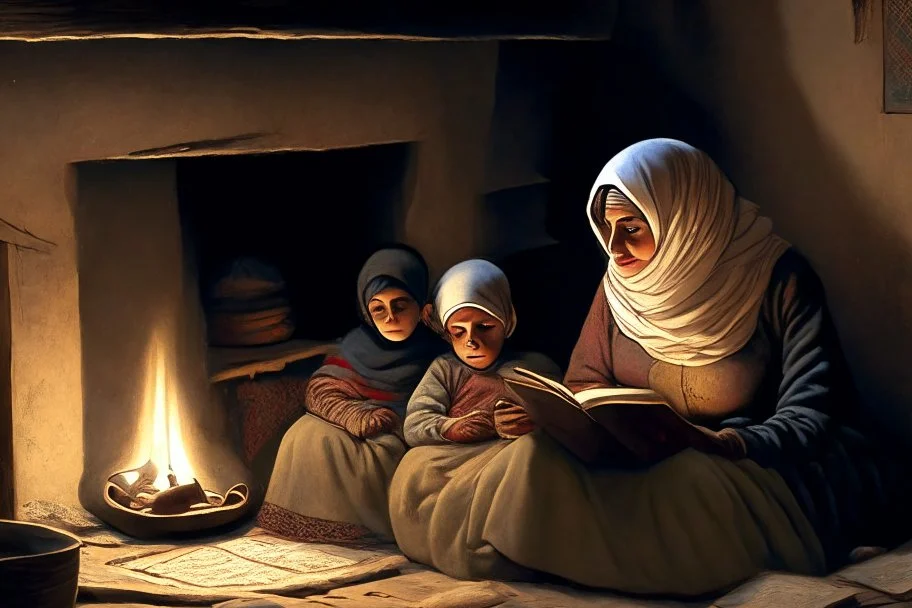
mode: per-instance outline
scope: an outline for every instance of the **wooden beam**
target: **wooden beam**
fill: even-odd
[[[9,245],[0,242],[0,519],[11,519],[15,518],[15,496],[13,458],[11,350],[11,315],[10,298]]]
[[[210,382],[215,383],[237,378],[254,378],[257,374],[282,371],[288,364],[314,357],[320,357],[336,353],[338,349],[338,341],[328,342],[296,339],[274,345],[251,347],[209,347],[209,364]]]
[[[45,41],[109,38],[233,38],[310,39],[389,39],[424,41],[447,40],[536,39],[607,39],[614,23],[617,2],[606,0],[565,0],[555,3],[530,3],[519,0],[464,0],[429,3],[416,0],[333,0],[301,2],[297,0],[175,0],[162,2],[91,0],[48,0],[41,2],[30,0],[0,0],[0,40]]]
[[[0,243],[7,243],[22,248],[46,253],[50,251],[56,244],[41,238],[33,234],[27,230],[19,227],[0,218]]]
[[[869,22],[872,20],[873,6],[872,0],[852,0],[855,25],[855,34],[854,41],[857,45],[867,39]]]

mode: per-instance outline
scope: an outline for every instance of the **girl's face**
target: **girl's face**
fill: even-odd
[[[498,319],[483,311],[473,307],[464,307],[459,309],[450,316],[446,324],[447,336],[457,357],[472,368],[483,369],[491,365],[499,356],[505,341],[505,327]]]
[[[368,303],[368,311],[376,328],[385,339],[395,342],[403,341],[412,335],[420,319],[419,305],[413,297],[405,291],[399,288],[387,288],[373,296]]]
[[[611,190],[606,199],[603,220],[600,226],[603,238],[607,246],[611,260],[620,276],[627,278],[634,276],[644,268],[656,253],[656,246],[653,234],[644,216],[636,206],[619,192]]]

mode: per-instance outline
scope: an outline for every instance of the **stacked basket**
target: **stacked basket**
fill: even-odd
[[[277,269],[259,260],[252,258],[239,258],[214,282],[209,294],[208,326],[209,344],[213,346],[252,346],[272,344],[284,341],[291,337],[295,328],[291,304],[286,294],[286,283]]]

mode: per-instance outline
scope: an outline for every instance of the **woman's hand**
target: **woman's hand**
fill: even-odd
[[[674,455],[686,449],[691,449],[736,460],[745,457],[745,446],[735,430],[731,429],[716,432],[704,427],[691,424],[672,411],[664,408],[634,407],[625,408],[623,415],[615,416],[603,421],[608,423],[612,435],[639,461],[645,463],[654,463]]]
[[[501,398],[494,406],[494,426],[497,433],[500,437],[507,439],[515,439],[532,431],[536,426],[525,410],[521,406]]]
[[[733,460],[738,460],[746,458],[746,444],[735,429],[731,428],[725,428],[717,432],[705,430],[712,435],[713,442],[716,446],[717,454]]]
[[[441,426],[441,436],[450,441],[461,443],[471,443],[483,441],[496,437],[497,435],[492,418],[484,412],[475,410],[464,416],[448,420]]]
[[[717,432],[701,426],[693,426],[684,446],[706,453],[721,456],[733,460],[743,459],[746,454],[746,446],[734,429],[724,429]]]

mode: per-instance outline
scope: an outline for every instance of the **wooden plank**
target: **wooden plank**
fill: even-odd
[[[293,0],[197,2],[192,1],[157,3],[128,0],[112,3],[107,0],[7,0],[0,2],[0,40],[49,41],[127,37],[134,38],[176,37],[188,38],[361,39],[437,40],[564,39],[603,40],[608,38],[616,16],[616,2],[581,0],[534,4],[517,0],[484,1],[468,0],[434,3],[406,0],[378,3],[365,0],[298,2]]]
[[[335,353],[338,349],[338,342],[327,342],[295,339],[277,344],[254,347],[209,347],[209,364],[210,382],[215,383],[235,378],[253,378],[257,373],[278,372],[285,368],[288,364],[306,359]]]
[[[334,150],[358,149],[376,145],[403,144],[411,144],[415,141],[389,138],[373,141],[360,140],[356,145],[324,147],[315,147],[302,144],[287,143],[287,139],[280,145],[275,141],[282,138],[274,134],[251,134],[223,138],[171,144],[148,149],[133,151],[123,154],[114,154],[100,159],[96,158],[81,159],[75,162],[89,162],[119,160],[138,160],[205,157],[210,156],[230,156],[255,154],[259,155],[295,152],[318,152]]]
[[[55,243],[42,239],[26,230],[15,225],[0,218],[0,242],[9,243],[18,247],[46,253],[56,246]]]
[[[15,519],[15,496],[13,458],[11,351],[11,321],[9,255],[9,246],[5,243],[0,242],[0,518]]]

